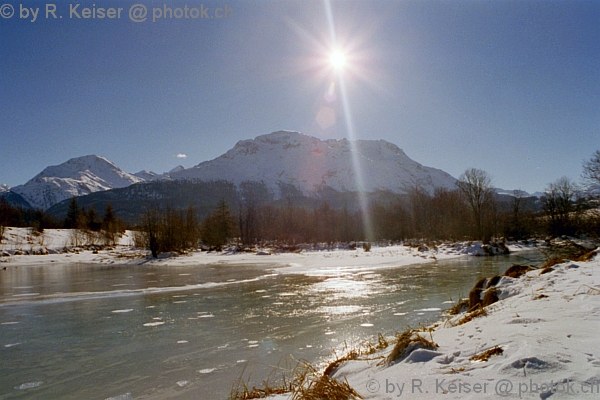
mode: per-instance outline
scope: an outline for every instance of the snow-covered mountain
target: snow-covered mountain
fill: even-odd
[[[524,198],[529,197],[539,197],[534,193],[533,195],[528,193],[528,192],[521,190],[508,190],[500,188],[494,188],[494,190],[497,194],[515,197],[520,197]]]
[[[164,176],[151,171],[147,170],[143,170],[133,174],[135,176],[145,181],[151,181],[159,179],[160,179]]]
[[[237,185],[245,181],[254,181],[263,182],[277,194],[279,183],[293,184],[306,194],[326,186],[339,191],[354,191],[361,190],[358,183],[354,160],[357,159],[362,171],[363,184],[362,189],[366,191],[387,190],[398,193],[402,192],[418,183],[422,188],[432,192],[435,187],[455,188],[456,179],[444,171],[424,166],[411,159],[396,145],[382,140],[360,140],[353,143],[345,139],[337,140],[323,140],[296,132],[281,131],[259,136],[252,140],[240,140],[233,148],[223,155],[213,160],[201,163],[194,167],[177,172],[169,173],[172,179],[229,180]]]
[[[40,173],[23,185],[12,187],[12,192],[19,194],[34,207],[46,209],[63,200],[73,197],[106,190],[125,187],[144,180],[121,170],[114,164],[105,158],[94,155],[90,155],[82,157],[74,158],[60,165],[47,167]]]
[[[0,184],[0,193],[6,192],[10,190],[10,187],[6,184]]]
[[[362,140],[351,142],[345,139],[337,140],[323,140],[296,132],[280,131],[239,142],[230,150],[214,160],[203,162],[189,169],[179,166],[164,174],[159,174],[145,170],[132,174],[127,173],[105,158],[93,155],[75,158],[57,166],[48,167],[25,184],[11,188],[5,185],[0,186],[0,191],[16,193],[36,208],[46,209],[66,199],[111,189],[123,188],[135,183],[146,181],[173,180],[230,181],[237,185],[247,181],[264,183],[276,198],[280,195],[281,184],[291,184],[307,195],[317,190],[328,187],[340,192],[364,190],[370,192],[383,190],[401,193],[417,184],[431,193],[436,186],[454,190],[456,179],[447,173],[438,169],[426,167],[411,159],[397,145],[381,140]],[[358,163],[362,169],[362,187],[355,168]]]
[[[171,174],[185,170],[185,168],[181,165],[179,165],[170,170],[167,174]]]
[[[178,165],[169,171],[161,174],[156,173],[152,171],[147,170],[143,170],[138,172],[133,175],[146,181],[152,181],[166,179],[171,179],[171,174],[185,170],[185,169],[182,165]]]

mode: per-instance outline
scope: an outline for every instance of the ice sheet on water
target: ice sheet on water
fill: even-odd
[[[4,322],[0,324],[1,325],[9,325],[18,324],[20,323],[16,321],[13,321],[9,322]]]
[[[135,309],[121,309],[117,310],[113,310],[112,313],[127,313],[132,311]]]
[[[176,342],[178,343],[176,344],[185,344],[189,342],[186,340],[180,340]]]
[[[43,381],[34,381],[36,382],[32,382],[24,383],[20,385],[15,387],[16,390],[25,390],[34,388],[38,387],[43,384]]]
[[[8,348],[16,346],[22,344],[19,342],[17,343],[7,344],[3,346],[6,348]]]
[[[107,398],[104,400],[133,400],[133,397],[131,393],[127,393],[119,395],[112,397]]]
[[[207,369],[202,369],[198,371],[199,373],[203,374],[207,374],[211,373],[215,371],[215,368],[205,368]]]
[[[413,311],[417,312],[430,312],[441,311],[441,308],[437,308],[433,307],[434,308],[427,308],[415,310]]]
[[[178,381],[177,384],[179,387],[182,387],[188,384],[188,381],[182,380],[184,381]]]
[[[160,322],[156,322],[146,323],[142,325],[148,327],[153,327],[165,324],[165,322],[163,321],[158,321]]]

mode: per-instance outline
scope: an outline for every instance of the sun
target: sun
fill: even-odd
[[[339,50],[336,50],[331,53],[329,61],[331,66],[337,71],[341,71],[346,67],[347,63],[347,59],[345,54]]]

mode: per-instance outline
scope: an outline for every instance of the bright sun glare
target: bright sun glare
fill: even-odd
[[[346,65],[346,57],[341,51],[337,50],[331,54],[330,59],[330,63],[333,68],[339,71],[343,70]]]

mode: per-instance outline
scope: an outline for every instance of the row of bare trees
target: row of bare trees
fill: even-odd
[[[160,253],[173,252],[182,253],[195,248],[202,244],[212,249],[220,250],[222,246],[228,243],[231,238],[237,236],[235,229],[235,221],[225,201],[221,200],[214,211],[199,224],[196,212],[191,205],[185,210],[178,210],[168,207],[164,210],[154,207],[148,207],[142,216],[140,225],[135,238],[136,246],[149,249],[155,259]]]

